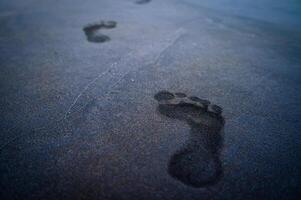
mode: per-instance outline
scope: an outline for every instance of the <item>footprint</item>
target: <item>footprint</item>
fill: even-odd
[[[138,4],[146,4],[150,2],[152,0],[136,0],[135,3]]]
[[[190,137],[184,147],[175,153],[170,159],[168,166],[168,173],[174,178],[189,186],[196,187],[204,187],[213,185],[219,181],[223,175],[222,165],[220,159],[220,153],[223,142],[223,129],[225,121],[221,114],[223,109],[216,105],[210,104],[210,102],[194,96],[189,97],[183,93],[173,93],[166,91],[162,91],[157,93],[154,97],[159,102],[158,110],[161,114],[171,118],[186,121],[190,127]]]
[[[100,21],[99,23],[91,24],[84,27],[83,30],[85,33],[86,37],[89,42],[101,43],[106,42],[110,40],[110,37],[99,32],[99,30],[104,29],[112,29],[116,27],[117,26],[117,22],[113,21]]]

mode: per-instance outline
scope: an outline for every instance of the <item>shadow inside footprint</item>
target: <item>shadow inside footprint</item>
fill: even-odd
[[[89,42],[101,43],[106,42],[110,40],[110,37],[99,32],[99,30],[104,29],[112,29],[116,27],[117,26],[117,22],[113,21],[100,21],[99,23],[91,24],[84,27],[83,30],[85,33],[86,37]]]
[[[171,176],[187,185],[194,187],[204,187],[212,185],[219,181],[223,174],[222,164],[219,158],[223,143],[223,129],[225,122],[223,117],[221,116],[222,110],[219,106],[213,105],[208,101],[195,97],[188,97],[183,93],[171,93],[167,91],[162,91],[153,96],[159,102],[158,110],[161,114],[171,118],[186,121],[190,127],[190,137],[184,147],[175,153],[170,159],[168,167],[168,172]]]
[[[136,4],[146,4],[150,2],[152,0],[136,0],[135,3]]]

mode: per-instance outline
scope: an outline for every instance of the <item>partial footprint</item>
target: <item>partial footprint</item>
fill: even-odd
[[[110,37],[101,33],[100,32],[101,29],[112,29],[116,27],[117,26],[117,22],[113,21],[100,21],[99,23],[91,24],[84,27],[83,30],[85,33],[86,37],[89,42],[101,43],[106,42],[110,40]]]
[[[171,176],[187,185],[195,187],[204,187],[212,185],[219,181],[223,174],[222,164],[219,157],[223,142],[223,129],[225,122],[223,117],[221,116],[222,110],[219,106],[211,104],[209,101],[192,96],[188,97],[183,93],[171,93],[167,91],[162,91],[157,93],[154,97],[159,103],[158,109],[160,113],[171,118],[186,121],[190,127],[190,137],[185,146],[172,156],[169,162],[168,171]]]
[[[135,3],[138,4],[146,4],[150,2],[152,0],[136,0]]]

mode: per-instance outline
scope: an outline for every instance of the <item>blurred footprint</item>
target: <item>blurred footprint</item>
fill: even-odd
[[[146,4],[150,2],[152,0],[136,0],[135,3],[138,4]]]
[[[100,21],[99,23],[91,24],[84,27],[83,30],[85,33],[86,37],[89,42],[101,43],[105,42],[110,41],[110,37],[101,33],[100,30],[103,29],[112,29],[116,27],[117,26],[117,22],[113,21]]]

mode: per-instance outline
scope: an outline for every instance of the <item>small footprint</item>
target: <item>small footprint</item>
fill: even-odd
[[[158,110],[161,114],[171,118],[186,121],[190,127],[190,137],[184,147],[171,156],[168,166],[168,173],[174,178],[189,186],[196,187],[204,187],[213,185],[219,181],[223,175],[223,170],[220,158],[220,153],[223,143],[223,129],[225,121],[221,114],[222,114],[222,108],[216,105],[210,104],[210,102],[194,96],[189,97],[183,93],[173,93],[166,91],[160,91],[153,97],[159,102]]]
[[[89,42],[101,43],[105,42],[110,41],[110,37],[99,32],[101,31],[98,30],[105,29],[112,29],[116,27],[117,26],[117,22],[113,21],[100,21],[99,23],[91,24],[84,27],[83,30],[85,33],[86,37]]]
[[[146,4],[150,2],[152,0],[136,0],[135,3],[138,4]]]

